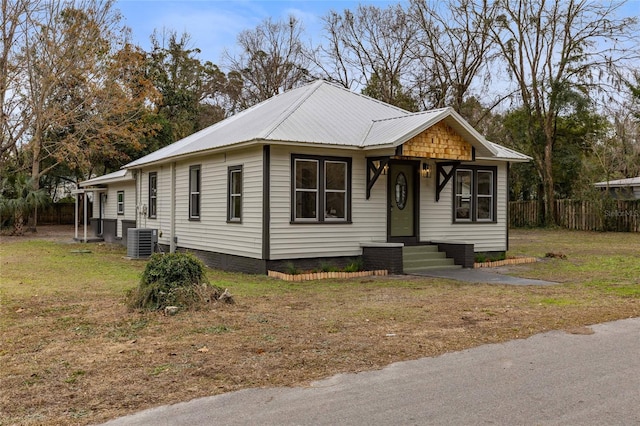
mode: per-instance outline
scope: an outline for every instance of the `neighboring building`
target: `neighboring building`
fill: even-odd
[[[610,195],[614,198],[621,199],[640,199],[640,176],[638,177],[600,182],[593,184],[604,192],[608,190]]]
[[[94,208],[105,239],[122,238],[127,226],[158,229],[159,245],[166,250],[189,250],[200,256],[209,266],[262,274],[269,269],[283,270],[290,262],[302,268],[319,266],[320,262],[344,263],[362,255],[366,267],[389,269],[392,273],[403,272],[403,246],[435,244],[462,266],[472,266],[474,252],[505,252],[508,247],[507,211],[509,163],[530,161],[529,157],[486,140],[450,107],[415,114],[320,80],[272,98],[227,119],[126,165],[121,171],[80,183],[83,189],[96,192],[103,208]]]

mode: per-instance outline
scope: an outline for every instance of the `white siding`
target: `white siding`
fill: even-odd
[[[362,254],[360,243],[376,241],[386,241],[386,184],[384,179],[379,179],[373,188],[370,199],[366,201],[366,159],[363,152],[346,150],[318,150],[303,148],[272,146],[271,155],[271,259],[302,258],[332,256],[354,256]],[[291,154],[321,155],[325,156],[348,157],[352,158],[352,224],[335,224],[315,223],[311,224],[291,223]]]
[[[110,184],[108,187],[107,200],[105,207],[105,218],[112,219],[117,219],[117,236],[122,238],[122,220],[136,220],[135,182],[131,181],[132,182]],[[124,191],[124,215],[117,215],[117,193],[120,191]]]
[[[204,157],[176,163],[176,234],[178,246],[188,248],[256,258],[262,258],[262,147],[258,146],[249,149]],[[242,223],[227,223],[227,184],[228,168],[232,166],[242,166],[243,191],[242,196]],[[189,168],[195,165],[201,165],[201,197],[200,220],[189,220]],[[159,216],[166,217],[168,226],[169,215],[168,206],[159,202]],[[162,187],[162,197],[167,199],[171,187]],[[168,245],[169,229],[167,225],[162,238]],[[165,174],[170,175],[168,167]]]
[[[431,178],[427,179],[421,178],[420,241],[460,241],[475,244],[475,252],[492,251],[506,251],[507,225],[507,212],[506,163],[471,163],[475,166],[482,165],[497,166],[497,223],[453,223],[453,177],[441,192],[439,201],[435,202],[436,184],[435,169]]]
[[[139,175],[139,183],[137,213],[137,227],[142,228],[149,228],[158,229],[159,233],[158,243],[169,245],[170,223],[170,213],[171,203],[170,199],[171,177],[171,167],[169,164],[143,170]],[[149,208],[149,173],[157,172],[157,213],[156,218],[149,218],[148,210]]]

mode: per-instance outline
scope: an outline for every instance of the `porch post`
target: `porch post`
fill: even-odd
[[[84,210],[83,214],[84,218],[84,243],[87,243],[87,210],[88,206],[87,199],[87,192],[85,191],[83,199]]]
[[[77,186],[76,185],[75,198],[75,204],[74,217],[75,237],[75,241],[79,240],[78,239],[78,219],[77,215],[78,211],[78,202],[79,190]]]

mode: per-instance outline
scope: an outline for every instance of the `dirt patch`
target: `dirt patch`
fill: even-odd
[[[40,240],[72,243],[75,235],[75,225],[54,225],[52,226],[38,226],[35,232],[30,230],[26,230],[23,236],[15,236],[9,235],[11,231],[9,230],[3,230],[0,234],[0,243],[10,243],[33,240]],[[83,233],[83,228],[79,226],[79,233]]]

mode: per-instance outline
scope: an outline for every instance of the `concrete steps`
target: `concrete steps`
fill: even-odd
[[[417,246],[407,246],[403,247],[403,269],[405,274],[414,274],[436,269],[458,269],[462,267],[454,263],[453,259],[447,258],[445,253],[439,252],[436,245],[419,245]]]

